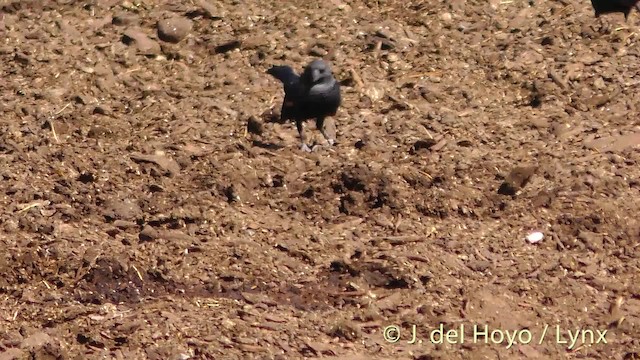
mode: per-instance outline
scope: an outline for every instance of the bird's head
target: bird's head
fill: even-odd
[[[302,77],[308,84],[312,85],[326,82],[332,80],[333,76],[330,66],[327,62],[317,59],[311,62],[305,69],[303,73]]]

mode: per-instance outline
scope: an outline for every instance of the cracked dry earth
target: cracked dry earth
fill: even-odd
[[[595,19],[589,1],[260,1],[103,1],[2,1],[0,57],[2,65],[0,139],[2,211],[0,215],[0,359],[291,359],[310,358],[361,359],[638,359],[640,351],[639,212],[639,35],[640,16],[633,12],[627,24],[620,13]],[[299,151],[295,126],[276,122],[283,95],[281,85],[264,72],[273,64],[290,64],[298,70],[315,56],[329,59],[343,87],[344,105],[337,114],[338,145],[308,154]],[[473,326],[522,335],[515,343],[473,338]],[[434,343],[428,335],[439,327],[465,334],[464,343]],[[567,331],[606,332],[606,343],[587,335],[570,345]],[[401,328],[400,340],[392,344],[382,333],[391,324]],[[543,240],[533,244],[524,239],[534,230],[543,233]],[[409,344],[414,324],[421,343]],[[309,134],[322,141],[310,122]],[[539,342],[546,325],[550,332]]]

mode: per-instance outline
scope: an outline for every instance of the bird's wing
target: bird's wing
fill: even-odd
[[[281,111],[281,119],[291,119],[297,117],[297,105],[300,99],[304,96],[302,86],[300,82],[300,77],[295,73],[291,67],[287,66],[273,66],[266,72],[282,82],[284,87],[285,95]]]
[[[290,89],[296,88],[299,83],[300,78],[294,71],[291,67],[287,66],[273,66],[266,72],[271,75],[283,83],[286,93]]]
[[[324,113],[332,116],[336,114],[337,110],[341,104],[341,91],[339,83],[334,80],[324,83],[315,85],[311,89],[306,99],[307,103],[311,104],[311,107],[321,108]]]

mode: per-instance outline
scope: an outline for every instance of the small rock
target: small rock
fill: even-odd
[[[498,194],[505,195],[514,195],[527,184],[537,169],[537,166],[529,166],[527,167],[518,167],[514,168],[501,185],[498,191]]]
[[[570,255],[566,255],[566,256],[561,257],[559,261],[562,266],[566,269],[571,271],[575,271],[577,269],[578,265],[578,264],[574,257]]]
[[[476,260],[469,263],[468,266],[471,269],[478,272],[482,272],[489,268],[492,264],[488,261],[484,260]]]
[[[28,337],[22,344],[22,349],[36,349],[44,346],[52,342],[53,340],[49,335],[43,332],[38,332]]]
[[[87,96],[81,94],[73,96],[73,100],[77,103],[82,105],[86,105],[90,103],[91,103],[91,99]]]
[[[385,93],[385,90],[380,86],[370,86],[364,90],[364,94],[372,101],[370,102],[376,102],[380,100],[384,97]]]
[[[247,131],[250,133],[258,135],[262,135],[263,133],[263,125],[255,116],[251,116],[248,120],[247,125]]]
[[[531,126],[537,129],[541,129],[548,128],[549,126],[549,121],[545,118],[539,117],[541,118],[537,118],[531,119]]]
[[[213,49],[214,54],[219,54],[228,52],[238,48],[243,44],[240,40],[235,39],[230,41],[229,41],[217,46]]]
[[[412,155],[416,154],[422,150],[424,149],[428,150],[439,142],[435,139],[427,138],[429,139],[424,139],[418,140],[413,144],[409,151]]]
[[[140,241],[150,241],[155,239],[159,239],[160,235],[158,231],[152,227],[148,225],[147,224],[139,234],[139,237]]]
[[[176,175],[180,170],[179,164],[174,160],[168,157],[162,152],[155,152],[157,153],[148,155],[139,153],[134,153],[130,156],[133,161],[140,162],[144,162],[151,163],[155,164],[161,168],[167,175],[172,176]]]
[[[141,54],[146,55],[156,55],[160,54],[161,50],[159,43],[155,41],[150,38],[140,29],[132,28],[124,32],[122,41],[126,44],[131,46],[135,46]]]
[[[120,229],[125,229],[136,228],[137,226],[137,224],[136,223],[132,221],[120,220],[115,220],[113,223],[114,226]]]
[[[601,251],[603,247],[603,238],[601,235],[588,231],[581,231],[578,235],[578,239],[582,241],[589,250],[594,251]]]
[[[196,2],[200,7],[205,16],[206,17],[210,19],[218,19],[222,18],[223,14],[221,12],[217,7],[205,0],[200,0]]]
[[[393,53],[389,53],[386,57],[387,61],[391,63],[397,62],[399,59],[398,55],[397,55]]]
[[[139,216],[141,216],[142,212],[141,208],[133,201],[127,199],[125,200],[111,200],[106,202],[104,209],[103,215],[109,219],[116,220],[125,220],[132,221],[137,220]]]
[[[7,348],[0,356],[0,360],[17,360],[22,359],[29,358],[24,351],[19,349],[13,348]]]
[[[606,88],[606,86],[605,82],[601,76],[594,81],[594,87],[599,90],[602,90]]]
[[[541,43],[542,46],[550,46],[554,45],[555,42],[553,37],[546,36],[542,38]]]
[[[94,107],[93,114],[107,115],[107,116],[111,114],[111,111],[107,106],[101,105]]]
[[[362,336],[362,331],[357,325],[347,321],[337,324],[332,328],[331,328],[328,334],[331,336],[340,338],[349,341],[355,341]]]
[[[628,148],[634,148],[640,146],[640,132],[637,132],[629,134],[609,136],[595,139],[586,143],[585,146],[590,149],[596,149],[602,152],[616,152],[625,150]]]
[[[97,138],[108,137],[112,135],[113,133],[109,128],[98,125],[93,125],[90,129],[87,134],[87,137],[92,138]]]
[[[136,15],[128,13],[122,13],[124,14],[119,14],[113,17],[112,20],[112,24],[118,26],[126,26],[133,25],[137,24],[138,20],[138,18]]]
[[[537,231],[529,233],[526,237],[526,240],[530,243],[532,244],[537,243],[543,240],[544,236],[545,235],[541,232]]]
[[[444,12],[440,14],[440,18],[443,22],[448,23],[450,23],[452,20],[452,14],[448,12]]]
[[[317,46],[315,46],[309,49],[309,55],[317,57],[323,57],[327,55],[328,53],[326,50]]]
[[[160,20],[157,25],[158,37],[163,41],[173,43],[177,43],[184,39],[188,35],[191,30],[193,25],[191,21],[185,18],[180,17],[167,18],[169,19]]]
[[[59,20],[55,22],[60,29],[60,30],[65,34],[67,38],[73,39],[77,39],[81,37],[83,35],[71,24],[70,24],[68,20]]]

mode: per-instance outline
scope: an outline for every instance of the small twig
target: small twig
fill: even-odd
[[[585,344],[583,343],[572,349],[567,348],[567,351],[570,355],[571,354],[575,353],[585,347]]]
[[[131,69],[130,69],[125,72],[124,74],[132,74],[130,73],[136,72],[142,69],[140,67],[136,67]]]
[[[52,119],[50,119],[49,122],[49,124],[51,128],[53,137],[57,144],[58,143],[60,142],[56,132],[55,129],[54,123]]]
[[[64,111],[65,109],[71,105],[71,102],[68,103],[61,109],[55,113],[54,114],[54,115],[58,115]]]
[[[425,128],[425,132],[426,131],[428,136],[430,139],[434,139],[434,138],[430,132]]]
[[[380,55],[380,54],[382,47],[382,43],[384,43],[380,40],[378,40],[375,45],[373,53],[373,56],[376,60]]]
[[[419,173],[426,177],[430,180],[433,180],[433,177],[429,174],[421,170],[416,169]]]
[[[19,213],[25,212],[33,208],[38,207],[44,205],[44,203],[40,202],[37,202],[30,204],[18,211],[16,212]]]
[[[138,277],[141,280],[139,281],[144,281],[142,276],[138,269],[137,269],[135,265],[132,265],[132,267],[136,273]]]
[[[56,142],[56,143],[60,143],[60,141],[56,131],[55,128],[53,117],[54,117],[60,114],[65,110],[71,105],[71,101],[61,108],[61,109],[54,113],[51,119],[49,119],[49,124],[51,128],[52,134]]]

